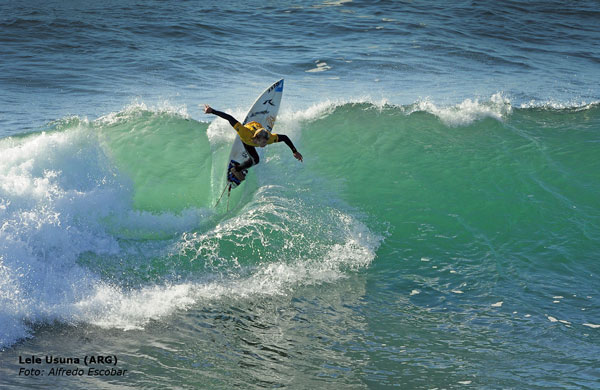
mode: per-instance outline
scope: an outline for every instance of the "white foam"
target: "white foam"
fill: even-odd
[[[355,105],[362,104],[367,105],[372,109],[382,110],[390,105],[387,99],[374,99],[366,95],[364,96],[360,96],[350,99],[330,99],[318,102],[313,104],[307,108],[291,112],[287,111],[280,112],[278,119],[279,126],[286,128],[292,126],[296,123],[304,121],[310,122],[324,118],[331,114],[336,108],[351,104]]]
[[[393,106],[386,98],[375,99],[367,95],[363,96],[357,96],[351,99],[341,99],[327,100],[316,103],[305,109],[293,112],[281,111],[278,119],[280,127],[283,120],[287,126],[299,121],[313,121],[326,117],[339,107],[350,104],[364,104],[373,109],[382,110],[388,108],[394,108],[403,111],[407,116],[417,112],[427,112],[436,116],[446,125],[455,127],[460,126],[465,126],[486,118],[491,118],[502,121],[506,119],[513,111],[510,100],[500,93],[493,95],[486,101],[467,99],[458,104],[446,106],[438,105],[428,99],[420,100],[413,104],[406,106]],[[313,70],[318,71],[324,67]]]
[[[316,68],[314,68],[304,71],[310,73],[327,71],[327,70],[331,69],[331,66],[330,66],[325,62],[316,61]]]
[[[195,302],[194,296],[196,292],[196,286],[190,283],[162,286],[151,286],[135,290],[128,291],[118,287],[107,285],[99,282],[92,293],[86,298],[74,304],[72,309],[73,315],[77,320],[108,328],[117,328],[126,330],[142,328],[150,319],[157,319],[171,314],[176,310],[182,310],[187,308]]]
[[[584,326],[596,329],[599,328],[600,328],[600,324],[583,323],[583,327]]]
[[[99,326],[111,328],[134,329],[143,327],[148,321],[169,315],[178,310],[184,310],[200,301],[207,301],[225,298],[244,299],[258,295],[281,295],[298,285],[310,285],[333,281],[346,277],[345,269],[356,269],[368,266],[374,258],[380,239],[370,233],[366,227],[349,215],[335,212],[334,218],[338,221],[341,228],[340,234],[344,237],[341,243],[334,244],[324,251],[322,257],[313,259],[307,258],[259,263],[247,276],[215,277],[207,275],[201,280],[161,286],[151,286],[137,290],[126,291],[122,288],[101,283],[97,283],[92,293],[85,299],[74,305],[74,317]],[[211,256],[218,258],[219,246],[228,241],[227,238],[256,227],[261,222],[256,219],[265,214],[270,206],[270,212],[276,211],[274,205],[260,204],[241,215],[227,220],[205,233],[191,233],[182,235],[182,240],[174,247],[174,251],[187,252],[196,249],[204,261]],[[253,236],[260,237],[260,232],[254,231]]]
[[[224,144],[231,144],[237,136],[236,132],[232,128],[229,122],[216,116],[215,118],[210,124],[207,130],[207,136],[211,145],[216,146]],[[228,113],[238,120],[242,122],[246,114],[243,109],[237,108],[239,109],[228,109],[220,110]]]
[[[162,233],[169,235],[196,226],[208,214],[202,210],[186,210],[177,216],[169,214],[156,215],[131,210],[132,191],[112,166],[99,145],[97,133],[87,120],[67,119],[54,124],[59,131],[33,134],[23,138],[0,140],[0,327],[0,346],[6,346],[30,335],[29,323],[50,321],[104,323],[125,328],[137,326],[147,318],[159,316],[183,306],[189,301],[182,292],[183,286],[151,287],[137,291],[128,291],[106,284],[98,274],[79,263],[81,254],[90,253],[100,257],[110,257],[120,255],[123,249],[117,238],[122,231],[143,230],[151,234]]]
[[[132,102],[120,111],[110,113],[102,116],[95,120],[94,122],[101,125],[111,125],[132,119],[141,115],[146,112],[149,112],[153,114],[169,114],[179,116],[183,118],[190,118],[186,105],[174,105],[165,100],[153,105],[149,105],[141,101],[137,100]]]
[[[264,254],[270,258],[265,262],[261,262],[255,272],[243,279],[235,281],[235,288],[224,288],[232,296],[246,296],[256,294],[282,294],[294,286],[333,281],[345,277],[347,269],[360,269],[368,266],[375,257],[375,252],[382,238],[372,234],[366,226],[349,214],[333,209],[324,208],[321,214],[306,216],[292,211],[303,207],[295,201],[272,197],[267,194],[273,187],[263,187],[257,192],[254,202],[248,205],[243,213],[233,218],[226,220],[207,232],[185,234],[175,250],[181,253],[197,252],[193,259],[205,259],[214,264],[231,261],[220,257],[220,246],[229,241],[239,243],[249,239],[260,241],[260,247],[269,247],[263,232],[264,228],[290,238],[286,240],[287,251],[292,258],[283,258],[277,254]],[[330,226],[332,237],[324,240],[320,237],[319,229],[315,230],[314,225]]]
[[[409,114],[420,111],[424,111],[432,114],[436,116],[448,126],[464,126],[485,118],[492,118],[498,120],[502,120],[512,113],[512,107],[509,99],[505,97],[500,93],[496,93],[491,97],[489,101],[481,102],[477,99],[475,100],[467,99],[457,105],[449,106],[439,106],[427,99],[419,101],[406,109],[408,115]]]
[[[316,4],[312,5],[312,8],[316,8],[335,7],[341,6],[345,3],[351,2],[354,0],[327,0],[320,4]]]
[[[128,291],[121,288],[100,283],[95,288],[88,298],[75,304],[77,317],[87,322],[107,328],[136,329],[143,327],[148,321],[169,315],[178,310],[184,310],[200,301],[228,298],[241,299],[258,295],[283,295],[296,285],[311,285],[334,281],[345,277],[344,268],[361,268],[367,266],[375,258],[375,251],[379,244],[379,239],[368,232],[365,226],[346,215],[339,215],[339,220],[348,234],[343,243],[332,245],[322,258],[289,262],[281,261],[261,263],[256,269],[247,276],[226,278],[221,277],[211,280],[210,275],[203,280],[163,286],[151,286],[137,290]],[[219,245],[221,239],[233,229],[242,230],[253,225],[248,216],[235,218],[235,221],[226,221],[208,232],[201,234],[189,234],[180,244],[179,249],[201,246],[216,237],[209,245]]]
[[[547,100],[531,100],[528,102],[521,103],[518,107],[525,109],[536,108],[549,109],[560,110],[571,109],[576,111],[580,111],[587,110],[596,106],[600,103],[600,101],[594,101],[574,100],[563,102],[551,99]]]
[[[97,140],[84,119],[78,123],[69,118],[73,128],[66,131],[36,134],[16,140],[0,140],[0,191],[2,222],[0,229],[0,268],[2,275],[0,286],[0,329],[4,330],[0,336],[0,345],[8,345],[30,333],[25,321],[51,320],[56,319],[70,321],[68,306],[82,298],[98,278],[76,263],[78,256],[87,251],[109,255],[117,253],[119,249],[117,242],[104,232],[99,221],[110,213],[111,207],[119,207],[124,189],[120,186],[98,146]]]
[[[491,305],[493,307],[501,307],[503,305],[503,301],[500,301]]]
[[[237,299],[286,294],[297,285],[311,285],[334,281],[347,276],[347,270],[366,268],[373,260],[381,238],[372,234],[366,226],[349,214],[333,209],[325,210],[322,215],[304,219],[295,213],[294,200],[279,199],[277,203],[267,194],[273,187],[263,187],[258,190],[254,202],[249,204],[241,214],[225,220],[205,232],[184,233],[169,251],[172,256],[184,255],[185,261],[204,261],[208,269],[215,268],[215,274],[206,274],[194,280],[131,290],[97,281],[87,295],[73,304],[65,311],[71,313],[71,319],[109,328],[132,329],[142,328],[151,320],[170,315],[178,310],[184,310],[200,302],[229,298]],[[314,218],[318,219],[317,223],[326,224],[335,230],[333,242],[326,240],[319,243],[316,237],[307,237],[313,248],[304,248],[313,256],[301,256],[289,258],[264,254],[268,257],[252,266],[242,266],[237,258],[221,258],[221,247],[234,243],[240,244],[245,239],[256,240],[260,247],[269,248],[263,230],[289,235],[290,239],[286,240],[290,253],[294,245],[305,246],[304,241],[295,244],[293,237],[296,233],[287,229],[297,227],[305,234],[320,234],[318,229],[313,232],[306,229],[306,224],[314,225]],[[264,216],[276,216],[281,220],[275,223]],[[251,256],[260,259],[263,255]],[[191,255],[196,250],[196,256]]]

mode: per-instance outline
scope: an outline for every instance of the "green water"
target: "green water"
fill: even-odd
[[[166,211],[181,212],[184,208],[205,206],[209,203],[211,194],[210,180],[211,168],[211,154],[206,132],[208,125],[177,116],[157,114],[146,110],[136,109],[129,112],[120,113],[103,121],[99,121],[95,126],[102,144],[117,168],[126,176],[131,179],[134,189],[133,206],[137,209],[152,211]]]
[[[234,190],[229,206],[213,207],[221,191],[232,132],[223,122],[205,123],[174,113],[134,108],[91,122],[69,120],[47,132],[3,142],[2,146],[14,165],[11,172],[43,177],[36,185],[49,191],[31,215],[38,216],[42,237],[56,237],[51,247],[41,247],[62,262],[28,277],[39,285],[54,286],[50,292],[24,300],[31,313],[31,337],[1,355],[10,386],[31,386],[31,379],[13,375],[18,355],[53,353],[59,355],[106,352],[117,355],[131,374],[123,378],[41,379],[39,383],[78,388],[100,387],[263,388],[430,388],[593,388],[598,381],[600,307],[598,303],[600,236],[600,114],[597,105],[575,109],[519,108],[493,102],[443,110],[417,104],[403,107],[365,103],[328,105],[313,113],[282,113],[276,130],[292,137],[306,160],[299,164],[283,144],[271,145],[243,185]],[[30,149],[45,155],[44,170],[18,162]],[[62,216],[61,224],[52,223],[52,211]],[[64,239],[75,230],[77,241]]]

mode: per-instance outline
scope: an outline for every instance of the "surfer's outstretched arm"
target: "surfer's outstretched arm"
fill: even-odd
[[[233,127],[239,122],[235,118],[230,115],[226,113],[215,110],[208,105],[205,105],[205,110],[204,108],[205,113],[209,114],[213,114],[227,120],[231,125]]]
[[[297,150],[292,142],[290,138],[283,134],[278,134],[278,141],[276,142],[283,142],[290,148],[294,155],[294,157],[300,161],[303,161],[303,157]]]

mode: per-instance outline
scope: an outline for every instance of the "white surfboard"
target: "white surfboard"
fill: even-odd
[[[258,97],[246,116],[243,122],[244,125],[250,122],[258,122],[271,133],[278,113],[283,91],[284,81],[282,78],[268,88]],[[251,158],[246,151],[238,135],[233,144],[228,160],[225,174],[228,176],[229,168],[233,160],[234,161],[241,164]],[[236,188],[237,184],[227,179],[232,188]],[[256,148],[260,155],[262,158],[262,148]]]

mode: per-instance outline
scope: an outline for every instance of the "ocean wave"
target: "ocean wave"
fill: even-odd
[[[106,255],[118,253],[118,242],[103,230],[100,221],[114,209],[121,207],[127,189],[120,187],[101,150],[95,146],[98,142],[94,134],[71,119],[66,122],[75,123],[69,130],[35,134],[19,139],[5,139],[0,142],[1,157],[0,164],[0,194],[3,224],[0,228],[0,267],[4,275],[0,287],[1,310],[0,315],[1,328],[0,341],[1,345],[9,345],[19,338],[26,337],[30,331],[26,323],[34,323],[41,319],[49,321],[64,319],[62,307],[66,302],[75,302],[81,298],[97,278],[75,262],[78,256],[87,251]]]
[[[0,346],[9,346],[21,339],[32,336],[35,324],[57,321],[69,324],[83,323],[122,329],[135,329],[208,299],[227,297],[242,299],[259,294],[283,294],[296,286],[334,281],[357,269],[367,267],[373,260],[381,238],[354,216],[352,210],[329,205],[322,197],[304,197],[299,201],[282,186],[246,183],[247,190],[238,189],[239,203],[230,213],[212,209],[217,193],[213,190],[223,184],[223,172],[209,164],[196,164],[195,156],[217,161],[228,151],[218,142],[212,145],[206,134],[210,125],[187,118],[179,108],[149,108],[141,103],[91,121],[85,118],[69,117],[53,122],[42,132],[0,140],[0,213],[3,223],[0,229]],[[195,179],[202,187],[189,186]],[[160,189],[153,198],[151,190]]]
[[[450,105],[440,105],[429,99],[423,99],[408,105],[396,105],[391,103],[386,99],[373,99],[367,96],[348,99],[327,100],[312,105],[305,109],[293,112],[283,112],[280,116],[280,121],[285,121],[285,127],[294,127],[296,122],[319,120],[326,117],[339,108],[346,107],[355,107],[359,109],[384,111],[396,110],[407,116],[419,112],[424,112],[434,115],[447,125],[452,127],[468,125],[485,118],[492,118],[498,120],[502,120],[510,116],[513,110],[510,99],[499,93],[493,95],[489,100],[467,99],[458,104]]]
[[[332,282],[371,265],[384,239],[398,240],[414,235],[434,246],[450,239],[476,240],[544,230],[536,216],[553,211],[541,224],[559,224],[561,218],[582,220],[570,236],[575,241],[597,236],[594,225],[585,219],[596,210],[597,154],[589,138],[599,118],[596,103],[563,109],[552,106],[513,108],[506,97],[498,93],[487,100],[467,100],[448,107],[425,100],[402,106],[368,98],[320,102],[303,110],[281,112],[274,131],[289,135],[305,157],[304,163],[297,162],[283,143],[266,149],[264,162],[253,168],[247,182],[233,193],[230,210],[212,208],[224,184],[224,166],[234,133],[225,121],[204,122],[193,119],[183,107],[151,107],[136,103],[95,120],[70,116],[50,123],[44,131],[0,140],[0,307],[0,344],[6,346],[32,334],[32,324],[55,321],[132,329],[209,300],[283,294],[300,286]]]
[[[449,106],[439,106],[428,100],[423,100],[405,108],[406,113],[410,115],[415,112],[423,111],[434,115],[449,126],[465,126],[485,118],[492,118],[498,120],[502,120],[509,116],[512,112],[512,107],[509,99],[499,93],[493,95],[488,101],[484,101],[467,99],[457,105]]]
[[[512,99],[503,93],[498,92],[487,98],[466,99],[458,103],[444,104],[436,103],[432,98],[423,98],[411,104],[401,105],[395,104],[384,98],[374,99],[368,96],[356,97],[349,99],[331,99],[319,102],[297,111],[283,111],[280,117],[280,122],[285,121],[285,127],[294,127],[296,122],[304,122],[317,120],[328,116],[337,109],[345,106],[349,107],[353,106],[357,109],[378,110],[396,110],[408,116],[415,113],[422,112],[431,114],[438,118],[446,125],[450,127],[467,126],[484,119],[489,118],[503,121],[509,118],[516,111],[526,112],[526,110],[547,111],[565,110],[578,111],[592,110],[598,108],[600,102],[596,101],[575,100],[563,101],[551,99],[543,100],[532,100],[514,105]]]

